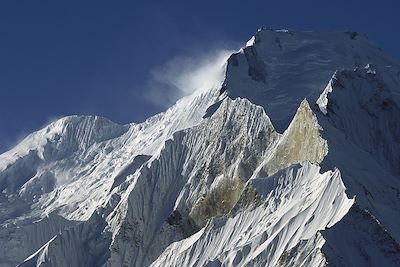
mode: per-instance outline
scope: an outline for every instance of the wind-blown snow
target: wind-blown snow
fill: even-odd
[[[182,56],[173,58],[164,65],[156,69],[151,72],[151,79],[145,93],[146,99],[155,105],[167,108],[174,104],[176,100],[191,94],[196,91],[206,90],[221,86],[221,78],[225,73],[225,69],[226,61],[233,51],[221,49],[211,49],[198,54],[194,57]]]

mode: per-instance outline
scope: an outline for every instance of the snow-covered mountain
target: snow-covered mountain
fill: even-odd
[[[10,151],[0,155],[0,266],[307,266],[400,266],[400,65],[368,41],[366,37],[354,32],[296,32],[281,30],[260,29],[241,50],[231,55],[216,67],[215,80],[210,80],[192,94],[183,98],[166,111],[138,124],[118,125],[104,118],[93,116],[72,116],[63,118],[30,135]]]

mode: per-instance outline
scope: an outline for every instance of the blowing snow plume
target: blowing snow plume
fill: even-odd
[[[146,97],[153,104],[164,108],[168,107],[175,103],[180,98],[199,90],[204,90],[221,84],[223,80],[225,71],[225,66],[228,58],[233,52],[233,50],[223,49],[219,49],[211,52],[203,53],[196,56],[179,56],[170,60],[161,67],[156,69],[151,72],[151,78],[149,82],[149,88]]]

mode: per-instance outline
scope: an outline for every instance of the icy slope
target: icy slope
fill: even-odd
[[[118,125],[99,117],[76,116],[64,118],[29,136],[10,151],[0,157],[0,266],[185,266],[322,266],[329,264],[349,266],[383,263],[387,266],[398,266],[400,246],[399,111],[400,67],[364,37],[355,33],[326,33],[278,31],[262,29],[239,51],[217,65],[214,78],[167,110],[139,124]],[[353,245],[344,251],[348,243]]]

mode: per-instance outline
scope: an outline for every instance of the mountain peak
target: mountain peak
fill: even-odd
[[[241,97],[249,99],[254,103],[263,106],[278,130],[282,132],[286,129],[300,102],[305,96],[314,104],[336,70],[351,69],[358,67],[363,67],[370,63],[383,68],[389,66],[385,79],[390,80],[397,79],[400,65],[391,59],[360,34],[353,32],[321,32],[260,29],[250,40],[244,48],[229,57],[225,82],[225,93],[232,98]]]
[[[13,149],[0,156],[0,265],[11,266],[187,266],[321,266],[331,261],[345,265],[364,266],[371,258],[388,266],[398,266],[400,231],[399,221],[400,171],[400,66],[356,32],[301,32],[263,28],[239,51],[233,53],[215,77],[201,89],[183,98],[169,109],[138,124],[120,125],[98,116],[69,116],[56,121],[27,137]],[[342,247],[350,241],[353,245],[344,252]]]

